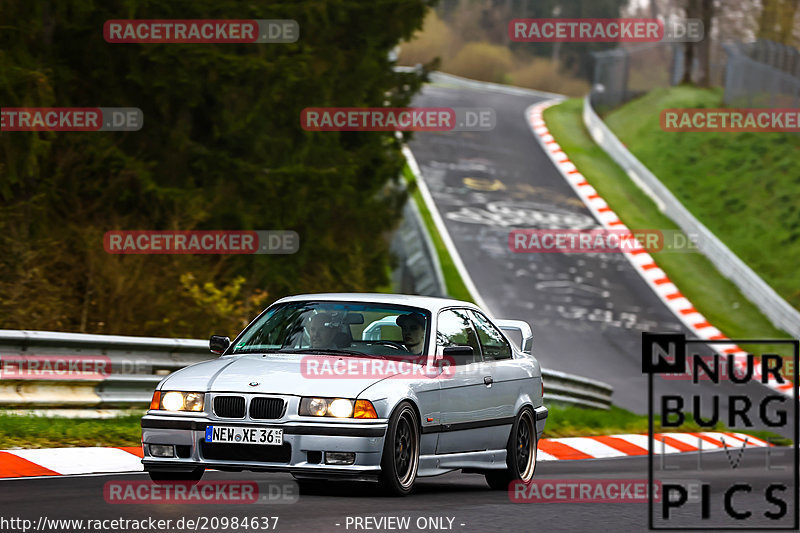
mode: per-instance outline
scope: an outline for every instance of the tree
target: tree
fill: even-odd
[[[791,46],[793,39],[793,30],[795,26],[795,18],[800,6],[800,0],[762,0],[762,8],[759,20],[759,24],[758,37],[786,44]]]
[[[714,13],[714,0],[688,0],[685,16],[689,19],[700,19],[703,23],[705,34],[703,40],[696,43],[688,42],[684,44],[684,74],[681,82],[687,84],[693,84],[692,75],[693,65],[695,56],[698,60],[700,73],[696,84],[701,87],[710,87],[711,83],[710,66],[711,32]]]
[[[219,0],[131,1],[123,0],[3,0],[0,11],[0,102],[7,106],[139,107],[144,112],[144,128],[138,132],[60,133],[0,133],[0,270],[0,327],[159,335],[200,335],[215,330],[216,311],[194,313],[198,294],[185,291],[180,279],[191,272],[194,285],[222,291],[234,309],[244,309],[258,289],[273,299],[291,293],[325,291],[366,291],[385,284],[390,260],[386,235],[396,225],[405,196],[392,184],[404,164],[397,140],[389,133],[305,132],[300,126],[300,111],[309,106],[406,106],[421,84],[419,75],[393,72],[387,53],[420,26],[428,4],[425,0],[319,0],[312,2],[282,2]],[[117,256],[104,253],[102,238],[106,231],[120,229],[282,229],[298,231],[302,240],[299,253],[286,256]],[[300,23],[301,38],[294,44],[108,44],[101,35],[105,20],[123,18],[156,19],[294,19]],[[239,276],[247,280],[225,292]],[[191,321],[185,321],[187,306],[192,306]]]

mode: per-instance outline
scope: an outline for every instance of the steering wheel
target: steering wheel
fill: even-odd
[[[401,350],[410,353],[410,351],[404,346],[401,343],[393,341],[376,340],[369,343],[372,344],[376,344],[385,345],[395,349]]]

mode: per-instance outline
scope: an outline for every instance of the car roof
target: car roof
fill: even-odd
[[[304,294],[286,297],[279,300],[272,304],[310,300],[319,301],[347,301],[403,305],[424,308],[436,313],[442,308],[455,306],[481,309],[472,303],[453,299],[427,296],[400,294],[370,293],[318,293],[316,294]]]

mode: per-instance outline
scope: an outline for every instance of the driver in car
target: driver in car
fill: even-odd
[[[401,327],[404,347],[413,354],[421,355],[424,347],[425,325],[426,320],[424,316],[418,313],[402,314],[396,320],[396,324]]]

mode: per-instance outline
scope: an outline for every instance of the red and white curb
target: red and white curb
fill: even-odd
[[[89,447],[10,450],[0,451],[0,478],[15,478],[49,476],[63,476],[83,474],[129,472],[143,471],[141,460],[143,454],[141,446],[135,447]]]
[[[550,100],[529,107],[524,114],[536,138],[562,175],[591,212],[605,229],[628,230],[626,226],[569,159],[549,131],[542,114],[545,109],[559,102]],[[701,340],[716,341],[729,340],[726,336],[706,319],[679,290],[641,245],[634,241],[631,251],[622,252],[645,281],[670,310]],[[712,345],[715,351],[722,354],[734,354],[738,371],[742,372],[746,371],[746,357],[748,353],[733,343],[716,343]],[[789,396],[793,396],[793,384],[787,380],[783,383],[778,382],[771,374],[767,386]],[[761,366],[755,361],[753,367],[753,379],[761,381]]]
[[[625,434],[621,435],[543,439],[539,441],[537,459],[541,461],[593,459],[611,458],[629,456],[643,456],[648,454],[648,436],[639,434]],[[700,432],[696,433],[654,433],[654,455],[694,452],[718,451],[727,449],[760,448],[773,446],[764,440],[746,434],[731,432]]]
[[[83,474],[126,473],[143,472],[141,447],[80,447],[68,448],[10,450],[0,451],[0,479],[79,475]],[[538,443],[538,461],[593,459],[648,455],[648,435],[627,434],[623,435],[542,439]],[[752,436],[738,433],[702,432],[698,433],[660,433],[654,435],[655,454],[669,454],[673,453],[722,450],[728,448],[740,449],[744,447],[754,448],[772,446],[765,441]]]

